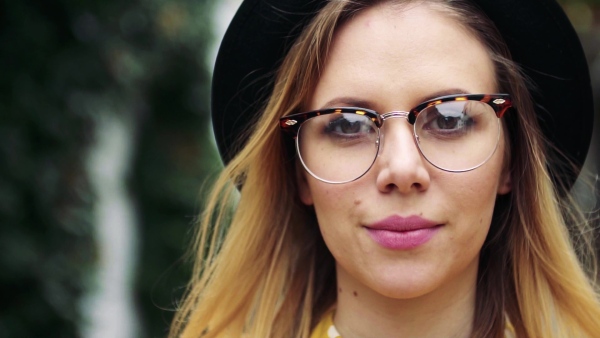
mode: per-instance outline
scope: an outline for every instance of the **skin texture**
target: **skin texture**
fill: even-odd
[[[505,142],[503,134],[498,148],[490,160],[478,169],[463,173],[448,173],[435,168],[422,158],[413,140],[412,127],[405,119],[390,119],[383,126],[383,145],[375,164],[365,176],[354,182],[338,185],[323,183],[305,173],[299,179],[300,196],[303,203],[314,206],[322,235],[336,262],[338,297],[335,325],[344,338],[365,337],[468,337],[472,324],[479,253],[488,232],[497,195],[509,193],[511,187],[508,173],[503,171]],[[335,106],[361,106],[383,113],[394,110],[408,110],[426,99],[452,93],[495,93],[497,89],[493,66],[483,45],[458,23],[424,4],[400,8],[385,3],[360,13],[337,31],[320,80],[306,110]],[[438,223],[440,228],[428,242],[410,250],[393,250],[382,247],[369,236],[365,226],[393,215],[405,217],[416,215]]]

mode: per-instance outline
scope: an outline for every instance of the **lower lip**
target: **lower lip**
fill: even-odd
[[[399,250],[406,250],[415,248],[428,242],[435,234],[439,230],[440,226],[435,226],[435,227],[419,229],[408,231],[395,231],[376,229],[367,228],[367,230],[372,239],[385,248]]]

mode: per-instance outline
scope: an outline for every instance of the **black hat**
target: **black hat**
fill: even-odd
[[[508,45],[514,61],[518,63],[536,87],[532,92],[539,122],[546,137],[578,167],[561,174],[571,186],[585,160],[592,135],[593,117],[593,102],[590,77],[586,59],[577,35],[559,4],[553,0],[473,0],[495,24]],[[224,162],[228,163],[246,141],[248,125],[253,121],[271,92],[275,73],[283,58],[304,26],[328,1],[321,0],[244,0],[234,17],[224,37],[219,50],[213,74],[211,107],[214,131],[219,151]]]

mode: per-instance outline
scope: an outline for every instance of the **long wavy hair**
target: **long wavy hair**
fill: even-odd
[[[172,323],[170,337],[309,337],[311,329],[336,302],[335,261],[323,242],[313,210],[300,202],[295,180],[300,170],[293,153],[277,126],[279,117],[301,110],[311,96],[325,62],[336,28],[364,9],[385,2],[400,6],[410,3],[423,3],[457,20],[485,45],[495,66],[498,90],[512,95],[517,111],[506,114],[504,122],[511,154],[507,156],[513,187],[511,193],[498,197],[490,230],[481,252],[472,337],[503,337],[508,321],[518,337],[591,337],[600,334],[600,307],[595,279],[596,273],[593,243],[585,220],[559,182],[553,180],[546,165],[557,161],[547,155],[552,153],[539,128],[525,78],[512,60],[509,51],[493,24],[477,7],[465,0],[415,0],[395,1],[331,0],[305,28],[286,56],[275,78],[274,88],[246,144],[225,168],[215,183],[201,218],[193,250],[195,265],[187,293]]]

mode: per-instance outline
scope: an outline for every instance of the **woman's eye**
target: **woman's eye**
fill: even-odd
[[[470,125],[472,121],[469,116],[463,113],[459,116],[450,116],[438,115],[431,123],[430,127],[434,129],[445,130],[452,130],[461,129],[466,127]]]
[[[433,107],[423,112],[419,117],[424,120],[420,129],[432,134],[436,134],[442,136],[455,137],[468,132],[473,126],[475,122],[471,115],[466,109],[465,104],[459,105],[440,105],[440,107]]]
[[[341,116],[331,121],[327,124],[325,132],[329,134],[334,134],[340,136],[356,136],[365,133],[369,133],[372,129],[367,119],[361,116],[354,117],[348,116]]]
[[[452,117],[444,116],[440,115],[435,121],[436,126],[441,129],[451,129],[455,128],[458,123],[458,119],[456,117]]]

